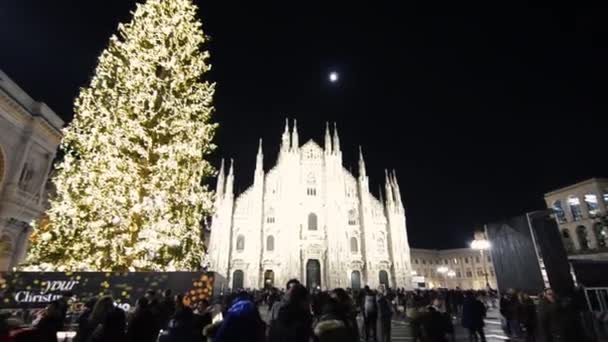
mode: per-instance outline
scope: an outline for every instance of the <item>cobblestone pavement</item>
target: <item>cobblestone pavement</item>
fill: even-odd
[[[489,310],[488,315],[485,321],[486,325],[484,329],[486,336],[488,342],[508,341],[510,339],[502,332],[500,321],[498,316],[498,312],[495,310]],[[392,321],[392,330],[391,341],[399,342],[404,341],[413,341],[413,338],[410,333],[409,323],[400,317],[398,317]],[[456,329],[456,341],[468,341],[468,333],[460,325],[459,321],[454,321],[454,325]],[[268,307],[261,307],[260,310],[263,320],[267,321],[268,317]],[[359,324],[362,325],[362,321],[359,316]]]

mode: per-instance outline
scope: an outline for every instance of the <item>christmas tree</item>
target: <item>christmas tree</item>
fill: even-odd
[[[111,37],[108,47],[101,55],[90,85],[82,89],[75,103],[75,118],[67,128],[61,146],[65,154],[54,179],[57,193],[50,203],[47,222],[36,227],[30,239],[30,247],[23,269],[30,270],[84,271],[162,271],[199,269],[205,254],[202,238],[201,219],[212,208],[212,194],[202,182],[215,171],[204,158],[216,147],[211,142],[216,126],[210,122],[214,84],[204,81],[203,76],[209,70],[208,53],[199,50],[206,40],[191,0],[149,0],[144,4],[138,4],[131,22],[118,27],[118,34]]]

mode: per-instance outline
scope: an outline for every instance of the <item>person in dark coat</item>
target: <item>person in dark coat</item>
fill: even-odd
[[[148,301],[144,296],[136,301],[136,308],[134,313],[129,322],[127,332],[127,341],[134,342],[155,342],[159,332],[159,328],[157,325],[156,319],[150,310]]]
[[[519,306],[519,319],[525,330],[526,342],[536,342],[536,337],[537,317],[536,306],[533,301],[527,293],[522,292],[519,296],[520,305]]]
[[[484,304],[480,300],[476,298],[472,291],[468,291],[465,296],[462,312],[462,326],[468,330],[469,334],[469,339],[471,342],[480,340],[482,342],[486,341],[485,335],[483,330],[484,324],[484,319],[486,315],[486,309]]]
[[[432,306],[428,306],[428,311],[421,316],[422,329],[423,341],[428,342],[448,342],[446,336],[448,332],[446,328],[445,321],[443,316],[437,309]]]
[[[575,304],[570,298],[566,298],[558,297],[552,289],[548,288],[544,292],[539,304],[538,320],[540,332],[540,340],[544,342],[579,341],[586,341],[579,319],[579,313]]]
[[[207,300],[202,300],[197,303],[197,307],[194,313],[194,319],[193,328],[196,335],[203,339],[203,329],[212,323],[211,307]]]
[[[366,285],[363,292],[362,308],[364,323],[365,337],[365,341],[368,342],[370,341],[370,334],[374,342],[377,342],[377,325],[378,309],[376,299],[376,294]]]
[[[377,297],[378,317],[378,329],[380,337],[380,342],[390,342],[391,332],[391,322],[393,313],[391,309],[391,304],[389,298],[385,295],[385,291],[381,290]]]
[[[269,342],[308,342],[312,335],[312,318],[310,313],[309,294],[307,289],[300,284],[297,284],[292,286],[288,294],[286,304],[281,306],[277,315],[277,319],[271,322],[269,334]]]
[[[97,327],[89,339],[90,342],[126,342],[126,316],[124,311],[120,308],[114,307],[106,316],[102,324],[97,326]]]
[[[73,342],[86,342],[86,338],[84,340],[82,336],[83,332],[87,331],[88,327],[89,318],[93,310],[94,305],[97,301],[97,298],[92,298],[86,301],[84,305],[84,309],[80,315],[77,320],[77,326],[78,324],[77,332],[74,338]]]
[[[196,342],[200,341],[193,330],[193,313],[191,309],[186,307],[175,312],[172,319],[170,319],[166,332],[165,330],[159,335],[158,342]]]
[[[214,337],[214,342],[238,342],[242,341],[259,342],[265,342],[265,324],[261,318],[258,308],[252,300],[241,298],[237,298],[236,300],[226,312],[226,316]]]
[[[347,318],[339,307],[338,301],[325,292],[321,292],[314,296],[313,305],[313,313],[315,317],[313,327],[314,334],[313,339],[316,342],[329,342],[340,341],[348,342],[350,341],[357,342],[355,335],[352,335],[352,331],[347,324]]]
[[[344,319],[347,326],[354,341],[359,341],[360,337],[358,325],[357,320],[357,311],[352,299],[349,295],[344,289],[340,288],[336,288],[330,293],[331,297],[337,301],[338,305],[338,310]]]
[[[57,342],[57,333],[62,328],[63,324],[61,307],[60,303],[56,301],[51,303],[42,311],[39,321],[35,324],[33,329],[29,329],[22,331],[15,335],[14,340],[16,342]]]
[[[503,326],[505,332],[509,337],[518,338],[521,334],[521,330],[520,323],[518,318],[519,308],[518,309],[519,303],[516,293],[516,291],[512,289],[508,289],[506,294],[501,298],[500,303],[500,312],[502,316],[504,321]]]

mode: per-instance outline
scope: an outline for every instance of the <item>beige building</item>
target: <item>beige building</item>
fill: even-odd
[[[553,210],[563,241],[570,258],[601,259],[608,259],[608,224],[606,220],[608,201],[608,179],[602,178],[593,178],[545,194],[545,200],[548,208]],[[600,218],[604,217],[603,223]]]
[[[62,137],[61,130],[64,122],[44,103],[35,101],[4,73],[0,69],[0,271],[8,270],[17,264],[24,256],[28,238],[31,231],[30,223],[41,216],[47,206],[48,178],[58,145]]]
[[[418,286],[420,283],[424,283],[427,288],[454,288],[458,287],[462,289],[482,289],[486,288],[486,272],[487,274],[487,281],[491,288],[496,288],[496,279],[494,269],[490,255],[487,253],[483,254],[478,251],[469,248],[438,250],[410,248],[414,284]]]

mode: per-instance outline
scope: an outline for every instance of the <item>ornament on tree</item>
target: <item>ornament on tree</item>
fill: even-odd
[[[208,53],[200,50],[206,39],[196,15],[196,9],[191,0],[149,0],[137,6],[130,23],[119,25],[118,34],[111,37],[108,47],[101,55],[90,85],[82,89],[75,103],[75,118],[64,131],[65,135],[61,145],[65,155],[53,180],[57,190],[56,196],[51,200],[47,223],[37,226],[31,238],[31,245],[23,269],[30,270],[77,271],[163,271],[200,269],[205,255],[200,219],[212,209],[212,193],[203,183],[204,179],[213,175],[214,170],[205,158],[215,147],[212,140],[217,125],[210,122],[214,84],[204,81],[204,76],[209,69]]]

